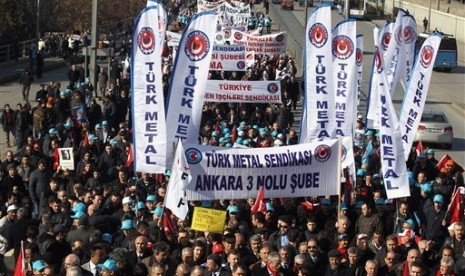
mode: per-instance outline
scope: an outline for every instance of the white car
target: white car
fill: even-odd
[[[443,112],[437,111],[424,111],[415,137],[415,141],[422,141],[422,143],[427,143],[440,144],[444,146],[444,148],[449,149],[452,147],[454,137],[453,130],[452,126]]]

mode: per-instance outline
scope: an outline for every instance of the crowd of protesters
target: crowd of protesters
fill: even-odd
[[[408,161],[411,196],[402,200],[386,200],[380,162],[378,132],[365,129],[362,116],[358,117],[354,139],[356,181],[341,203],[340,197],[267,198],[264,212],[251,212],[256,199],[190,202],[190,212],[186,219],[180,219],[166,213],[163,204],[171,171],[161,174],[134,172],[128,158],[132,138],[129,84],[128,75],[114,61],[112,71],[100,87],[94,87],[78,68],[70,68],[70,84],[63,88],[56,81],[39,87],[33,108],[26,97],[24,104],[17,104],[15,111],[6,103],[1,122],[7,137],[8,150],[0,165],[1,184],[0,189],[0,257],[12,248],[15,260],[24,258],[28,275],[213,275],[217,276],[240,275],[465,275],[465,241],[463,220],[451,224],[447,207],[455,190],[464,185],[461,167],[450,159],[440,170],[432,148],[417,155],[413,149]],[[210,71],[209,79],[246,80],[281,80],[283,100],[282,104],[228,104],[208,103],[204,104],[199,143],[212,146],[271,147],[298,144],[294,113],[300,101],[300,83],[296,80],[297,69],[292,58],[286,55],[258,56],[245,72]],[[222,234],[190,230],[193,206],[227,210],[227,218]],[[58,148],[73,148],[75,170],[62,169],[59,162]],[[172,62],[167,50],[163,80],[166,95]],[[174,222],[174,227],[166,228],[163,222],[164,215]],[[0,272],[8,276],[6,264],[0,261]]]

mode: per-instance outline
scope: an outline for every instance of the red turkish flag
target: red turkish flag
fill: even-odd
[[[264,186],[261,186],[261,187],[257,195],[257,197],[254,204],[251,208],[251,213],[255,213],[260,212],[264,213],[266,210],[266,205],[264,201]]]
[[[419,141],[418,142],[416,146],[416,151],[417,155],[418,155],[424,152],[424,150],[421,140]]]
[[[463,204],[461,200],[461,194],[465,194],[465,188],[463,187],[458,187],[454,193],[451,198],[451,201],[448,207],[448,211],[451,215],[450,219],[450,223],[452,224],[459,221],[462,221],[464,217],[464,208]]]

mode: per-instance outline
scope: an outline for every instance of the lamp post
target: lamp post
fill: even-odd
[[[428,33],[432,32],[431,31],[431,27],[430,29],[431,23],[431,12],[432,0],[429,0],[429,4],[428,17]]]
[[[308,0],[305,0],[305,22],[304,26],[306,27],[308,18]]]
[[[98,0],[92,0],[92,16],[91,37],[91,47],[90,60],[90,77],[95,89],[97,89],[97,76],[98,72],[96,72],[97,63],[96,56],[97,58],[98,38],[98,22],[97,18],[98,4]]]
[[[36,34],[38,40],[40,37],[40,0],[37,0],[37,4],[36,19],[37,23],[36,21]]]

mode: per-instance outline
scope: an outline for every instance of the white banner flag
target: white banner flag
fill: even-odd
[[[357,78],[355,98],[357,108],[354,111],[354,116],[357,116],[357,112],[359,109],[361,94],[361,90],[363,78],[362,72],[363,74],[363,35],[357,35],[356,46],[356,60],[355,60],[357,67]]]
[[[404,91],[406,91],[411,78],[415,57],[415,46],[417,38],[417,25],[415,19],[410,15],[405,15],[402,19],[403,34],[404,42],[405,65],[404,69],[401,75],[401,83],[404,88]]]
[[[283,147],[241,149],[193,145],[185,145],[187,161],[192,175],[192,179],[187,188],[187,199],[192,200],[217,199],[230,199],[255,198],[261,186],[264,186],[266,195],[271,198],[334,195],[339,193],[338,173],[333,173],[340,171],[340,148],[338,140],[329,140],[324,141]]]
[[[366,128],[370,128],[379,129],[379,99],[378,87],[379,81],[379,76],[376,70],[376,56],[373,56],[373,60],[372,67],[367,103]],[[380,35],[379,28],[375,24],[373,30],[374,45],[381,45],[378,49],[381,56],[385,52],[381,49],[388,46],[391,35],[386,29],[394,23],[388,23],[384,28],[382,33]]]
[[[394,31],[392,35],[386,52],[384,61],[385,67],[385,72],[386,78],[391,96],[393,95],[398,81],[401,74],[404,70],[405,65],[404,42],[402,19],[405,13],[402,9],[399,9],[394,27]]]
[[[326,138],[335,137],[335,133],[330,132],[330,124],[335,123],[334,112],[335,105],[333,92],[332,69],[332,49],[331,45],[332,41],[331,24],[331,6],[317,6],[309,17],[306,29],[305,76],[305,100],[303,108],[301,129],[300,132],[300,143],[305,143],[311,141],[316,138]]]
[[[378,88],[380,105],[379,103],[380,141],[380,148],[383,177],[386,194],[388,199],[406,197],[410,196],[410,191],[407,173],[406,160],[403,153],[401,134],[399,123],[392,101],[385,73],[383,58],[379,51],[379,44],[375,43],[375,54],[376,72],[379,77],[379,84]]]
[[[356,173],[355,168],[355,161],[353,148],[354,146],[352,137],[348,136],[342,138],[341,153],[341,165],[342,163],[341,169],[349,168],[350,173],[349,174],[353,177],[355,177],[351,180],[354,181],[351,183],[354,183]]]
[[[235,71],[246,71],[246,61],[245,63],[246,55],[246,49],[245,45],[230,45],[223,44],[219,45],[213,45],[213,52],[210,64],[210,70]]]
[[[216,36],[216,39],[219,39],[218,44],[221,44],[227,42],[231,44],[241,45],[245,45],[248,52],[253,51],[257,54],[273,55],[278,54],[284,53],[286,50],[286,44],[287,32],[282,32],[273,34],[258,36],[251,35],[245,32],[233,29],[222,29],[219,35]]]
[[[208,80],[204,99],[207,102],[225,102],[248,103],[282,103],[281,94],[281,85],[280,81],[236,81],[214,80]]]
[[[186,195],[186,188],[192,177],[191,178],[189,167],[187,163],[186,157],[184,153],[184,148],[181,140],[178,140],[176,148],[175,157],[172,168],[171,173],[170,179],[168,184],[165,199],[165,207],[170,209],[174,215],[181,219],[185,219],[187,215],[189,210]]]
[[[411,81],[409,85],[403,101],[402,110],[399,123],[401,128],[403,146],[405,159],[407,159],[421,119],[425,104],[428,92],[434,64],[442,37],[435,35],[428,37],[424,42],[418,54],[417,61],[414,68]]]
[[[159,173],[165,172],[166,168],[166,131],[164,101],[162,84],[161,59],[166,23],[166,12],[163,6],[155,3],[144,9],[136,20],[133,37],[131,75],[133,94],[132,100],[133,120],[134,162],[136,171],[142,172]]]
[[[348,136],[352,136],[353,126],[353,122],[357,120],[355,116],[356,104],[357,71],[356,56],[356,21],[351,19],[340,22],[333,28],[332,52],[333,56],[332,67],[332,78],[334,83],[332,95],[333,95],[335,104],[334,109],[334,121],[330,121],[328,124],[329,133],[334,134],[333,138]]]
[[[167,114],[166,118],[167,130],[167,165],[170,165],[174,157],[174,146],[178,139],[194,143],[198,140],[202,112],[202,108],[205,90],[208,74],[208,70],[211,59],[213,43],[213,38],[215,34],[216,24],[216,13],[212,12],[203,12],[195,15],[190,21],[182,36],[178,49],[178,53],[175,60],[169,86],[169,98],[167,102]]]

